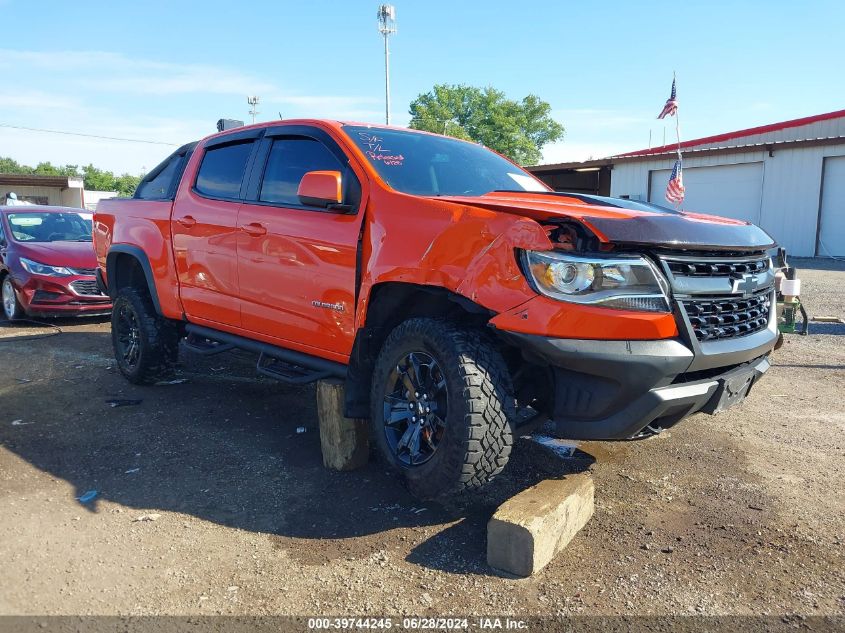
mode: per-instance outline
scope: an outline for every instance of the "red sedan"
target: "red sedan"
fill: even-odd
[[[98,287],[95,276],[96,260],[92,244],[90,217],[81,210],[61,207],[29,206],[0,206],[0,287],[5,318],[11,320],[32,316],[88,316],[108,314],[111,310],[111,300]]]

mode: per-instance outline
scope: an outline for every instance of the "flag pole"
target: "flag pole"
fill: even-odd
[[[680,128],[679,115],[680,107],[678,106],[675,113],[676,125],[677,152],[679,160],[681,159],[681,147]],[[676,85],[676,76],[673,71],[673,84]]]
[[[681,144],[679,115],[680,109],[679,104],[676,108],[675,116],[676,124],[677,155],[677,160],[682,164]],[[677,72],[673,71],[673,84],[677,90],[676,79],[676,73]],[[677,207],[679,210],[683,201],[678,203]]]

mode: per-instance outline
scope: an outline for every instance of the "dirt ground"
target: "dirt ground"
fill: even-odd
[[[697,415],[652,440],[585,444],[569,459],[557,459],[532,442],[521,439],[506,473],[484,494],[447,505],[417,502],[378,464],[354,473],[329,473],[321,463],[313,387],[289,387],[256,377],[248,355],[201,358],[182,353],[181,383],[142,388],[126,383],[113,366],[108,322],[62,321],[60,334],[35,326],[0,327],[0,614],[295,614],[299,615],[500,614],[529,615],[594,614],[845,614],[845,325],[817,324],[810,336],[791,335],[773,358],[773,368],[742,406],[716,416]],[[485,565],[485,524],[498,504],[516,491],[543,478],[590,469],[597,489],[595,517],[564,551],[535,578],[517,580],[501,577]],[[845,317],[845,265],[798,261],[811,314]],[[140,400],[139,404],[111,407],[107,400]],[[77,499],[96,490],[91,502]]]

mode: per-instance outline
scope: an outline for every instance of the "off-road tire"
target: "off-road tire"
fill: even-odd
[[[158,314],[147,291],[131,287],[124,287],[119,290],[113,305],[112,318],[112,339],[115,357],[119,369],[126,379],[135,384],[152,384],[172,376],[178,357],[179,330],[176,324]],[[124,310],[129,310],[134,314],[138,327],[138,357],[135,363],[127,363],[123,356],[118,339],[120,328],[118,323]]]
[[[482,330],[464,329],[443,320],[416,318],[402,323],[394,329],[385,342],[376,361],[371,393],[371,428],[373,443],[390,466],[403,475],[410,491],[419,498],[430,498],[475,490],[485,485],[503,470],[508,461],[513,443],[514,397],[509,372],[500,354]],[[445,377],[448,400],[445,434],[431,458],[420,465],[409,466],[402,463],[392,451],[385,436],[384,411],[383,404],[389,377],[399,361],[409,352],[424,352],[436,360]]]

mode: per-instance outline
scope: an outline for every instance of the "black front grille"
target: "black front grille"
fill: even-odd
[[[764,329],[768,326],[771,304],[771,290],[768,289],[748,298],[728,298],[704,297],[680,301],[685,308],[697,339],[701,341],[709,341],[747,335]]]
[[[70,270],[77,275],[94,276],[97,268],[71,268]]]
[[[766,271],[770,265],[767,257],[761,257],[758,259],[734,262],[704,261],[667,261],[667,266],[674,275],[700,277],[729,277],[733,275],[752,274]]]
[[[38,303],[48,301],[54,301],[62,298],[64,296],[60,293],[41,290],[40,289],[35,291],[32,300],[33,303]]]
[[[90,280],[79,280],[71,283],[70,286],[78,295],[93,296],[103,296],[103,293],[99,289],[96,281]]]

